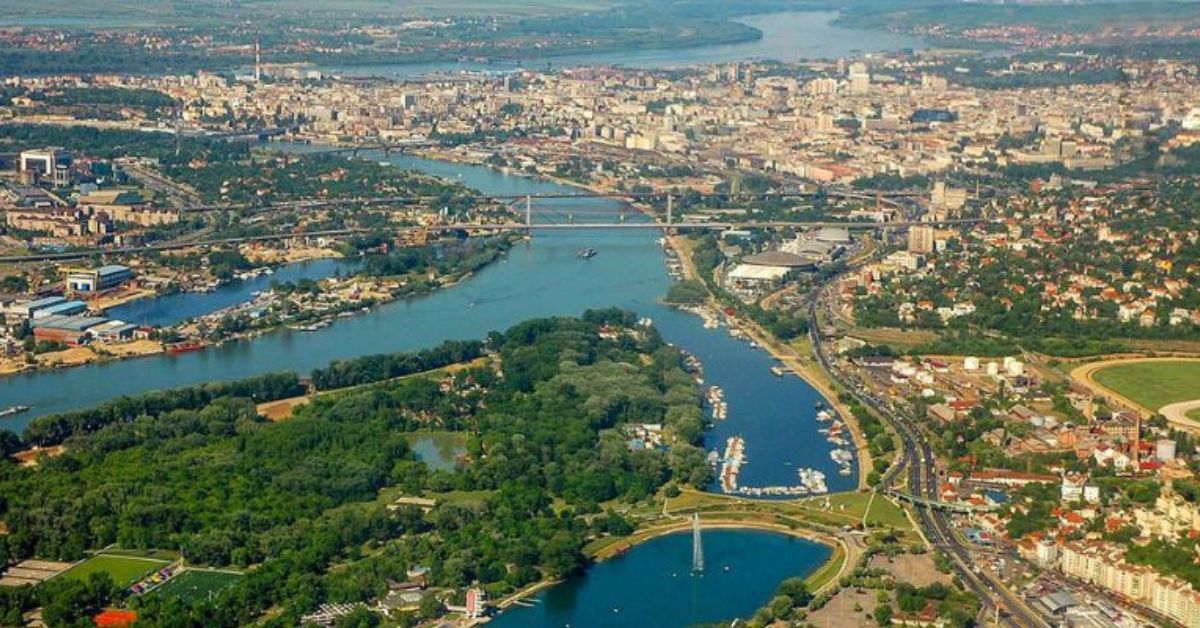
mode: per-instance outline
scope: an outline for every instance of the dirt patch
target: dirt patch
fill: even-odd
[[[864,588],[860,594],[857,589],[847,588],[842,590],[820,609],[810,614],[807,619],[809,623],[824,628],[861,628],[862,626],[875,625],[874,620],[866,618],[879,603],[877,599],[877,591]],[[855,610],[856,605],[862,610]]]
[[[923,587],[934,583],[951,584],[951,577],[938,571],[930,554],[905,554],[890,559],[885,555],[880,554],[872,557],[868,567],[885,569],[893,574],[898,582],[906,582],[918,587]]]
[[[93,347],[99,351],[119,357],[125,357],[151,355],[163,352],[163,345],[157,341],[146,339],[142,339],[129,342],[113,343],[94,343]]]
[[[257,413],[270,421],[276,422],[290,419],[295,409],[301,406],[308,404],[312,399],[308,396],[302,396],[258,404],[256,408]]]
[[[98,359],[97,354],[90,349],[85,347],[73,347],[65,350],[45,353],[37,356],[39,364],[43,366],[75,366],[89,363]]]
[[[23,467],[32,467],[37,465],[40,458],[43,455],[51,458],[59,455],[65,451],[63,446],[58,445],[54,446],[41,448],[35,448],[14,453],[12,457]]]

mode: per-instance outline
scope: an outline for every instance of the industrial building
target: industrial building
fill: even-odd
[[[44,149],[22,151],[19,158],[19,167],[23,176],[29,177],[33,180],[51,180],[56,187],[67,187],[70,183],[70,168],[72,161],[70,154],[64,149],[60,147],[48,147]]]
[[[133,277],[133,271],[129,267],[121,265],[107,265],[96,269],[71,269],[67,271],[65,286],[67,290],[74,292],[90,293],[99,292],[119,286]]]
[[[86,312],[88,308],[87,304],[81,301],[76,300],[68,301],[64,300],[55,304],[39,308],[30,313],[30,320],[36,320],[47,319],[53,317],[57,317],[72,316]]]

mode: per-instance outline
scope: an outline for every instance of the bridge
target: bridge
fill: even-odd
[[[368,144],[339,146],[307,152],[304,154],[349,154],[353,156],[358,156],[359,152],[369,150],[382,151],[386,156],[394,152],[401,152],[407,149],[433,147],[439,143],[429,140],[406,140],[391,143],[380,142]]]
[[[918,505],[934,509],[962,514],[970,514],[995,510],[997,507],[993,505],[978,505],[947,502],[935,499],[917,496],[894,489],[888,489],[887,493],[904,501]]]
[[[348,205],[423,205],[444,200],[442,196],[416,195],[388,195],[390,196],[347,197],[285,201],[264,204],[238,203],[193,205],[179,208],[180,213],[245,210],[261,212],[295,209],[315,209]],[[586,192],[582,193],[553,193],[526,195],[493,195],[471,194],[458,195],[453,198],[482,202],[517,203],[550,200],[612,199],[630,201],[642,201],[666,198],[670,204],[676,196],[661,192]],[[731,197],[739,199],[760,200],[825,197],[862,200],[878,200],[922,197],[923,193],[918,192],[890,191],[865,191],[834,189],[822,189],[817,191],[768,192],[760,193],[722,194],[711,193],[698,196],[718,198]],[[338,148],[331,151],[346,152],[355,148]]]
[[[838,227],[850,229],[877,229],[925,225],[975,224],[983,221],[979,219],[950,219],[939,221],[850,222],[842,221],[691,222],[678,223],[650,221],[619,222],[559,223],[511,222],[482,224],[476,223],[452,223],[390,227],[390,231],[401,233],[420,231],[435,232],[463,232],[484,233],[589,230],[613,230],[724,231],[732,229],[762,229]],[[99,255],[121,255],[192,248],[315,237],[335,237],[368,233],[377,230],[364,228],[341,229],[267,234],[263,235],[110,248],[99,247],[60,252],[51,252],[20,255],[0,256],[0,263],[11,263],[74,260]]]

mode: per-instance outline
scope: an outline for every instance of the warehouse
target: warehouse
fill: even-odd
[[[39,320],[51,317],[57,316],[61,317],[72,316],[86,312],[88,308],[86,303],[77,300],[69,301],[64,300],[53,305],[39,308],[30,312],[30,318],[34,320]]]
[[[121,265],[107,265],[96,269],[72,269],[67,272],[65,283],[66,288],[71,291],[89,293],[102,291],[119,286],[133,277],[133,271],[129,267]]]
[[[64,316],[53,316],[39,321],[33,332],[36,340],[62,343],[71,346],[77,346],[85,344],[92,339],[91,329],[100,325],[107,323],[109,319],[98,317]]]

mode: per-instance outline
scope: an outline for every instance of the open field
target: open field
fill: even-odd
[[[918,587],[923,587],[936,583],[949,584],[953,581],[951,575],[937,571],[932,554],[902,554],[891,558],[885,554],[878,554],[872,557],[868,564],[869,567],[886,569],[894,575],[898,581],[907,582]]]
[[[130,586],[146,575],[169,564],[167,560],[107,554],[100,554],[87,559],[82,563],[62,573],[59,577],[80,580],[86,580],[92,573],[107,573],[118,586],[125,587]]]
[[[1150,410],[1156,410],[1167,404],[1200,398],[1200,360],[1166,360],[1162,361],[1132,361],[1128,363],[1105,366],[1092,372],[1092,377],[1095,382]]]
[[[206,599],[214,593],[233,584],[242,576],[232,572],[194,569],[190,568],[183,573],[168,582],[151,594],[173,597],[185,600],[199,600]]]

